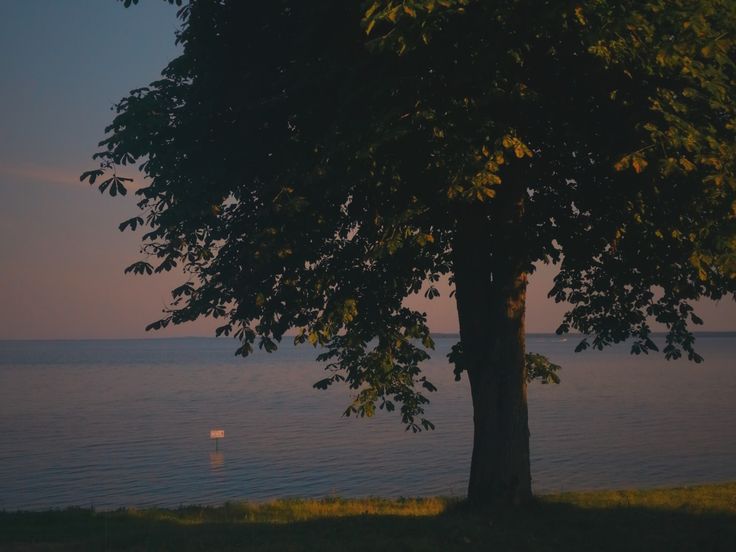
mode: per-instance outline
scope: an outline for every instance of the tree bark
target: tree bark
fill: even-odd
[[[457,219],[457,232],[454,245],[454,272],[462,349],[461,363],[470,380],[474,417],[474,437],[468,498],[471,503],[479,505],[494,505],[523,504],[531,499],[531,484],[526,380],[524,315],[527,278],[518,251],[521,244],[513,231],[514,224],[507,225],[510,232],[498,232],[498,218],[493,225],[496,232],[492,235],[488,216],[479,206],[467,210]],[[523,207],[519,199],[518,212],[510,218],[517,219]]]

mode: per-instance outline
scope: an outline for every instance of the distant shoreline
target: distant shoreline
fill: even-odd
[[[41,342],[45,343],[68,342],[104,342],[135,341],[172,341],[195,340],[203,340],[232,341],[234,337],[196,336],[175,336],[171,337],[147,337],[113,338],[26,338],[0,339],[0,343],[18,343]],[[697,331],[692,334],[697,338],[729,338],[736,337],[736,329],[727,331]],[[583,337],[581,333],[570,333],[563,335],[558,335],[553,332],[531,332],[526,334],[527,338],[549,337],[562,339]],[[439,332],[431,334],[434,339],[459,338],[459,333],[449,333]],[[666,332],[652,332],[652,337],[666,337]],[[293,338],[296,334],[287,334],[283,338]]]

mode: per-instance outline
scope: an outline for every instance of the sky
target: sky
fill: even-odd
[[[64,339],[208,336],[219,323],[205,320],[151,334],[144,331],[146,324],[158,319],[169,298],[169,290],[185,279],[177,273],[148,277],[123,275],[123,269],[138,258],[139,234],[118,232],[117,224],[137,213],[133,197],[111,198],[78,181],[80,172],[96,167],[91,157],[112,118],[111,107],[132,89],[156,80],[166,64],[178,54],[174,41],[176,8],[161,0],[142,0],[138,6],[126,10],[117,0],[0,0],[0,251],[0,339]],[[528,294],[527,329],[531,332],[553,332],[566,308],[545,298],[554,274],[554,267],[543,266],[532,278]],[[457,332],[457,319],[454,302],[445,292],[441,298],[430,302],[415,296],[408,303],[426,312],[433,332]],[[702,301],[698,309],[705,322],[704,330],[717,331],[736,330],[736,305],[729,299],[717,304]]]

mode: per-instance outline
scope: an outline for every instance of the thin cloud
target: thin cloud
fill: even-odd
[[[73,186],[90,187],[87,182],[81,182],[79,177],[83,170],[77,172],[73,169],[43,166],[16,166],[0,165],[0,177],[8,177],[28,182]],[[129,190],[134,191],[141,187],[141,182],[144,176],[135,170],[132,174],[124,174],[120,173],[119,176],[133,177],[134,181],[126,186]]]

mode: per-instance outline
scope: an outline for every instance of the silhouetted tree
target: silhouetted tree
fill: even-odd
[[[319,345],[329,374],[316,388],[344,380],[356,395],[346,412],[371,416],[376,408],[399,409],[410,429],[433,427],[423,416],[424,390],[435,390],[419,369],[433,345],[424,314],[406,307],[403,300],[428,282],[427,297],[437,296],[436,282],[447,275],[456,292],[461,338],[450,356],[457,376],[468,373],[476,424],[468,497],[474,502],[522,502],[531,497],[526,387],[530,372],[554,379],[554,367],[539,355],[526,355],[524,340],[525,289],[536,262],[555,262],[560,270],[549,295],[571,305],[557,332],[581,331],[579,350],[629,340],[635,354],[658,349],[649,334],[652,319],[668,328],[664,355],[699,361],[688,323],[700,324],[691,303],[701,297],[717,299],[736,290],[735,68],[736,4],[729,0],[516,0],[294,1],[192,0],[180,9],[182,55],[168,64],[161,79],[124,97],[97,156],[102,167],[82,176],[113,195],[125,193],[125,179],[115,176],[115,166],[139,162],[148,180],[137,192],[144,215],[124,222],[119,228],[149,226],[143,237],[145,258],[126,270],[145,275],[183,266],[190,279],[172,291],[173,304],[152,330],[210,315],[224,320],[217,333],[237,336],[243,356],[257,346],[272,352],[288,330],[297,329],[296,342]]]

